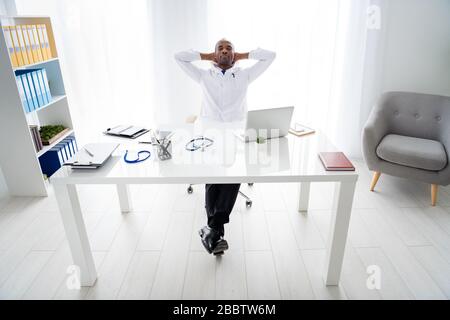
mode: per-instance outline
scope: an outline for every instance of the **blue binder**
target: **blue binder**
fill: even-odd
[[[41,166],[42,173],[48,176],[49,177],[61,167],[64,162],[64,154],[63,147],[61,146],[55,146],[49,150],[39,157],[39,161]]]
[[[67,138],[71,139],[73,146],[73,147],[76,153],[78,151],[78,147],[76,141],[76,139],[74,135],[72,135]]]
[[[30,70],[32,78],[34,88],[36,93],[36,97],[38,102],[38,106],[41,107],[45,105],[43,98],[43,92],[41,91],[41,87],[39,81],[38,72],[37,74],[37,69],[34,69]]]
[[[22,83],[21,76],[16,76],[16,81],[19,92],[19,94],[23,108],[25,112],[26,113],[30,112],[26,95],[25,96],[25,91]]]
[[[44,82],[43,73],[42,74],[42,69],[38,69],[37,72],[42,95],[44,102],[44,104],[49,104],[50,102],[50,100],[47,92],[46,89]]]
[[[63,142],[64,142],[69,146],[69,150],[71,154],[72,157],[75,153],[76,152],[74,146],[73,142],[71,138],[72,137],[68,137],[63,140]]]
[[[27,71],[26,75],[29,89],[30,89],[31,96],[33,104],[33,110],[35,110],[39,108],[38,100],[37,98],[37,94],[35,90],[33,82],[31,73]]]
[[[69,157],[72,157],[74,154],[74,152],[73,152],[71,143],[70,139],[66,138],[62,140],[62,144],[63,142],[66,146],[67,151],[68,149]]]
[[[44,89],[46,93],[47,97],[50,103],[52,101],[52,97],[49,85],[49,83],[46,70],[45,69],[41,69],[42,75],[43,77]]]
[[[64,161],[66,161],[71,157],[69,152],[68,147],[66,143],[61,142],[56,145],[57,147],[61,147],[62,151],[63,151],[63,155]]]
[[[27,78],[25,74],[21,74],[23,75],[18,75],[21,81],[22,87],[24,90],[25,95],[26,99],[28,112],[30,112],[34,109],[31,95],[27,80]]]

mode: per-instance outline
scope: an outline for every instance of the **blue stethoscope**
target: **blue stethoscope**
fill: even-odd
[[[142,162],[148,159],[151,155],[150,151],[144,150],[138,152],[137,154],[137,158],[135,159],[127,159],[128,151],[127,149],[124,156],[124,161],[127,163],[137,163]],[[142,157],[141,159],[141,155],[143,155]]]

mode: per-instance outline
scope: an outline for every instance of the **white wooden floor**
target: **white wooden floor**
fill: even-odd
[[[95,287],[69,290],[66,284],[71,259],[53,193],[47,198],[13,198],[0,202],[0,299],[446,299],[450,298],[450,188],[440,188],[438,206],[432,209],[429,205],[429,189],[427,185],[382,175],[375,194],[368,191],[371,175],[361,161],[355,161],[360,173],[340,287],[325,287],[322,278],[323,264],[333,190],[333,184],[313,184],[311,191],[311,209],[307,217],[296,212],[297,190],[294,184],[260,184],[242,187],[254,200],[253,208],[247,210],[243,199],[239,198],[225,233],[231,248],[224,256],[217,258],[207,254],[200,243],[197,231],[205,222],[203,186],[195,186],[194,194],[188,196],[185,185],[149,186],[131,186],[134,212],[124,215],[120,213],[114,186],[79,186],[81,202],[99,275]],[[367,276],[366,269],[370,264],[381,267],[381,290],[369,290],[366,284]]]

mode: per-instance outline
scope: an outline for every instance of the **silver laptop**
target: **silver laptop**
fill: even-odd
[[[288,134],[294,108],[292,105],[288,107],[276,108],[248,111],[247,116],[245,132],[239,132],[238,137],[246,142],[257,141],[258,138],[269,139],[284,137]]]

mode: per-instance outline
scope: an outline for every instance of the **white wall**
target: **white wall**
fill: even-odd
[[[410,91],[450,96],[450,0],[394,0],[389,2],[388,20],[385,49],[382,83],[382,91]]]

